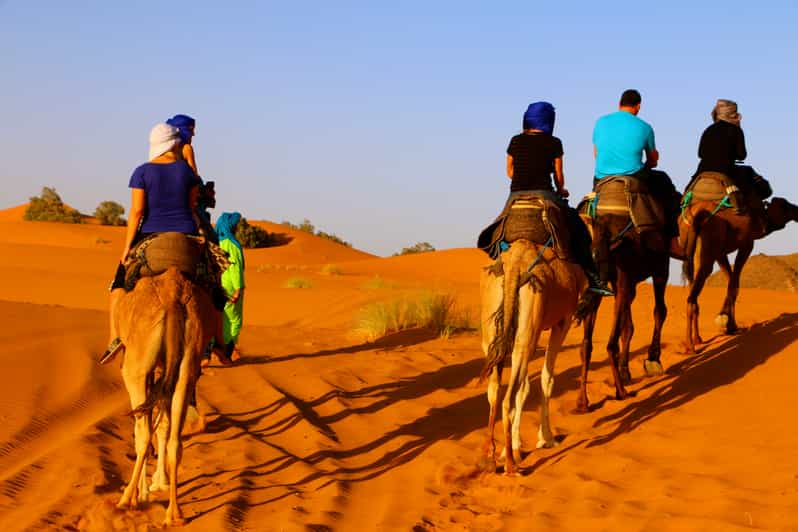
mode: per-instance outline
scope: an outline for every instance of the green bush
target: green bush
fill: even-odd
[[[362,308],[357,316],[356,331],[366,337],[368,341],[373,341],[389,333],[414,328],[426,328],[432,330],[441,337],[448,338],[453,331],[471,329],[470,316],[467,311],[457,311],[455,298],[452,294],[433,292],[425,292],[412,299],[400,299],[387,302],[377,302]]]
[[[243,216],[237,225],[235,233],[236,238],[243,247],[248,248],[258,248],[269,247],[272,243],[271,235],[267,231],[260,227],[249,224]]]
[[[30,202],[24,214],[23,219],[30,221],[50,221],[68,223],[82,223],[82,216],[78,211],[64,204],[54,188],[50,187],[43,187],[41,195],[37,197],[31,197]]]
[[[430,243],[426,242],[418,242],[412,246],[403,248],[400,252],[394,254],[394,256],[398,256],[402,255],[422,253],[437,251]]]
[[[336,235],[319,230],[317,231],[314,225],[309,219],[305,219],[299,224],[294,224],[289,221],[282,221],[281,225],[291,229],[305,232],[318,237],[330,240],[337,243],[351,248],[352,244],[342,239]]]
[[[124,207],[119,203],[112,201],[102,201],[94,211],[94,216],[102,225],[121,226],[126,224],[126,220],[122,216],[125,211]]]

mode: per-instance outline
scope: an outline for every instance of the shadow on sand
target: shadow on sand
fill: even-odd
[[[798,339],[798,313],[784,313],[776,318],[753,326],[739,335],[730,338],[721,344],[707,349],[698,355],[686,359],[670,367],[666,373],[671,379],[654,381],[648,386],[661,386],[646,399],[632,402],[617,412],[599,418],[595,424],[596,428],[617,421],[617,427],[607,435],[596,438],[588,443],[588,447],[604,444],[623,434],[631,431],[664,412],[677,408],[714,389],[734,382],[781,351],[788,345]]]

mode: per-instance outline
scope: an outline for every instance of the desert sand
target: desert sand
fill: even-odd
[[[204,432],[186,435],[179,491],[188,530],[680,530],[798,530],[798,432],[793,380],[798,372],[798,294],[743,287],[738,306],[739,336],[718,336],[712,324],[725,290],[710,286],[703,291],[701,325],[707,345],[696,357],[679,354],[685,323],[685,289],[673,278],[667,292],[669,315],[663,332],[663,377],[645,378],[641,367],[652,329],[652,293],[642,284],[633,310],[636,329],[632,365],[634,398],[615,402],[604,345],[608,336],[611,302],[602,305],[595,335],[595,350],[588,392],[596,408],[587,415],[574,415],[582,328],[572,329],[558,361],[551,417],[560,446],[536,450],[540,353],[532,361],[533,390],[523,416],[524,474],[516,479],[480,471],[477,466],[486,433],[487,409],[484,386],[475,381],[484,361],[477,331],[464,331],[443,339],[426,330],[407,330],[367,344],[353,329],[361,307],[429,289],[451,292],[477,322],[479,270],[488,260],[478,249],[456,249],[411,256],[380,258],[302,233],[264,222],[266,228],[291,238],[285,246],[247,251],[247,288],[241,360],[233,367],[207,367],[198,385],[199,405],[208,422]],[[131,471],[134,454],[128,399],[119,374],[119,361],[101,367],[94,361],[107,342],[107,287],[122,244],[123,228],[20,221],[24,207],[0,212],[0,388],[0,530],[145,530],[162,522],[167,494],[158,492],[142,511],[119,512],[113,507]],[[310,280],[312,288],[292,289],[283,286],[291,276]],[[327,264],[337,265],[340,275],[321,273]]]

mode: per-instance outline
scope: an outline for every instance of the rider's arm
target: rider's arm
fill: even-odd
[[[736,140],[735,151],[735,161],[743,161],[747,157],[747,153],[745,143],[744,135],[742,129],[739,129],[739,133]]]
[[[514,171],[513,162],[513,158],[512,156],[508,154],[506,158],[506,172],[509,179],[513,178]]]
[[[561,156],[554,159],[554,179],[555,183],[556,191],[562,198],[567,198],[569,194],[565,186],[564,182],[565,180],[563,170],[563,157]]]
[[[651,150],[645,150],[646,156],[645,166],[649,168],[654,168],[658,165],[659,153],[655,148]]]
[[[138,230],[141,221],[146,207],[146,194],[144,189],[138,188],[131,188],[131,203],[130,214],[128,218],[125,242],[123,253],[121,257],[120,262],[124,263],[130,251],[130,248]]]
[[[182,150],[182,155],[184,159],[189,165],[192,169],[196,175],[199,175],[196,162],[195,155],[193,148],[191,144],[184,144]]]

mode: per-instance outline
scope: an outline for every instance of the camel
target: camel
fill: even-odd
[[[549,401],[553,389],[555,360],[570,326],[581,294],[588,287],[588,282],[580,266],[557,258],[552,249],[523,239],[514,241],[501,256],[503,268],[497,263],[483,270],[481,276],[481,297],[482,347],[487,359],[481,378],[488,377],[487,396],[490,408],[488,434],[484,452],[495,468],[496,462],[494,433],[502,370],[510,354],[510,378],[502,406],[502,418],[505,440],[503,452],[506,475],[517,475],[516,464],[521,461],[521,445],[520,424],[523,407],[529,392],[528,366],[530,355],[534,353],[542,330],[551,330],[541,373],[541,416],[537,448],[556,445],[549,419]]]
[[[734,314],[741,272],[753,249],[755,240],[763,238],[773,232],[784,228],[789,221],[798,221],[798,207],[783,198],[775,197],[766,206],[764,224],[759,219],[735,213],[734,209],[718,209],[718,201],[696,201],[687,205],[680,220],[680,240],[685,243],[685,261],[683,265],[684,278],[690,284],[687,300],[687,327],[685,345],[686,353],[696,354],[696,345],[704,343],[699,333],[698,324],[699,308],[698,299],[707,278],[712,272],[713,265],[716,261],[727,278],[727,292],[722,308],[715,321],[723,333],[732,334],[739,330]],[[727,254],[737,251],[732,269]]]
[[[663,371],[661,360],[661,331],[667,315],[665,294],[669,273],[669,254],[666,245],[666,239],[663,231],[651,231],[641,234],[634,230],[629,231],[630,218],[628,214],[601,214],[594,220],[586,220],[594,240],[594,245],[609,265],[609,278],[614,290],[614,317],[606,350],[611,361],[617,400],[624,400],[629,394],[624,385],[630,383],[629,356],[630,344],[634,331],[631,308],[636,295],[636,285],[651,276],[654,290],[654,327],[647,359],[644,363],[644,370],[648,376],[662,375]],[[598,308],[597,304],[585,317],[583,342],[580,350],[581,360],[580,390],[576,408],[577,413],[589,412],[589,400],[587,394],[587,377],[593,349],[592,340]],[[618,244],[610,249],[613,241]]]
[[[203,350],[218,327],[219,317],[207,292],[187,279],[175,268],[169,268],[166,272],[155,277],[143,277],[137,283],[133,291],[123,294],[119,299],[115,313],[117,329],[125,347],[121,372],[128,392],[135,423],[135,439],[136,459],[131,478],[117,504],[120,509],[133,508],[147,500],[146,463],[150,446],[153,424],[157,425],[158,447],[158,462],[153,476],[152,491],[169,487],[169,499],[164,524],[168,526],[183,524],[183,518],[177,499],[177,472],[182,452],[181,431],[186,417],[187,395],[194,386],[199,374],[199,362]],[[156,369],[161,373],[160,379],[156,380]]]

